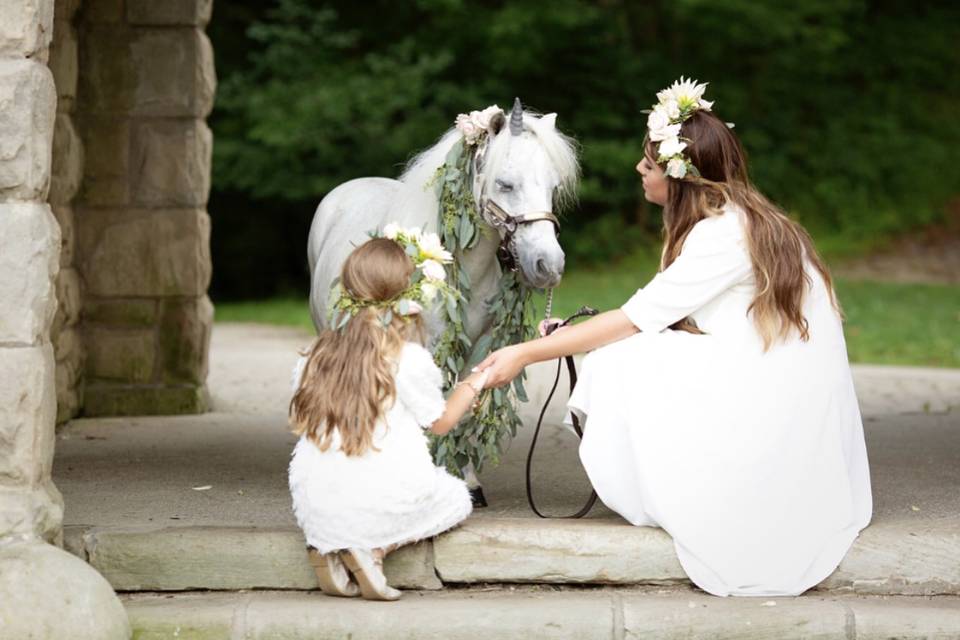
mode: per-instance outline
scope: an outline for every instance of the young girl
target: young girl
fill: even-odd
[[[441,392],[441,373],[422,344],[424,332],[416,298],[425,276],[412,279],[416,266],[398,241],[377,237],[356,248],[345,261],[341,276],[341,306],[350,319],[337,329],[323,331],[305,357],[301,357],[294,374],[295,392],[290,405],[290,419],[295,433],[301,436],[294,450],[289,469],[289,483],[295,515],[308,543],[308,554],[324,593],[340,596],[363,595],[366,599],[395,600],[402,594],[388,585],[381,569],[384,556],[397,547],[441,533],[467,518],[472,507],[466,484],[433,464],[423,428],[442,435],[454,427],[483,387],[485,374],[474,374],[457,385],[446,403]]]
[[[806,232],[755,189],[748,179],[745,154],[732,129],[712,112],[712,103],[702,99],[704,85],[684,80],[661,92],[648,120],[645,156],[638,166],[647,200],[663,206],[665,242],[660,273],[621,307],[552,335],[498,351],[479,365],[492,371],[488,385],[504,385],[527,364],[594,349],[584,360],[581,375],[568,407],[586,419],[580,457],[601,500],[636,526],[661,526],[672,536],[679,560],[692,581],[713,595],[797,595],[829,576],[871,517],[872,499],[863,429],[848,363],[839,312],[828,272]]]

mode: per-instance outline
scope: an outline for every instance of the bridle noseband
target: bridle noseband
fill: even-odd
[[[515,243],[515,232],[523,225],[545,220],[552,222],[557,236],[560,231],[560,222],[552,212],[532,212],[519,215],[511,215],[491,199],[484,197],[480,212],[482,219],[493,227],[499,232],[501,240],[498,249],[498,258],[503,268],[513,271],[517,271],[519,264]]]

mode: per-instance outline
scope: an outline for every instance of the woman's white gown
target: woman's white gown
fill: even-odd
[[[408,341],[399,355],[395,377],[396,401],[377,426],[374,436],[374,447],[360,456],[346,456],[340,449],[339,431],[328,450],[322,451],[306,437],[301,437],[295,447],[289,467],[289,484],[295,517],[309,545],[324,553],[347,548],[380,548],[395,544],[404,544],[436,535],[458,524],[470,514],[472,507],[468,490],[464,482],[433,463],[424,431],[444,413],[445,403],[442,393],[442,375],[429,353],[420,345]],[[305,358],[300,358],[294,372],[294,389],[298,388]]]
[[[588,354],[568,406],[586,421],[579,456],[601,500],[636,526],[660,526],[672,536],[679,560],[692,582],[714,595],[799,595],[832,573],[872,514],[872,497],[863,429],[851,376],[841,324],[821,277],[808,266],[810,285],[802,310],[809,323],[810,340],[802,342],[796,334],[766,352],[747,310],[756,292],[740,211],[728,206],[723,215],[699,221],[690,233],[678,258],[621,308],[641,332]],[[689,315],[707,335],[695,335],[666,328]]]

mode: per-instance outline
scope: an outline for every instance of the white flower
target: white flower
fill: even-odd
[[[433,300],[436,296],[438,292],[437,286],[428,282],[423,282],[421,285],[421,291],[424,301],[429,302]]]
[[[383,227],[383,236],[394,241],[400,231],[399,225],[393,222],[391,222]]]
[[[647,122],[647,126],[651,131],[660,130],[670,125],[670,118],[665,109],[661,105],[657,105],[649,115]]]
[[[684,178],[687,170],[685,161],[681,158],[673,158],[668,163],[666,172],[668,176],[678,179]]]
[[[464,114],[459,114],[456,119],[456,128],[460,130],[468,144],[474,144],[477,140],[483,131],[471,118],[470,115]]]
[[[429,259],[422,262],[420,266],[425,277],[430,280],[439,281],[444,281],[446,278],[446,271],[442,264],[433,259]]]
[[[715,102],[713,101],[708,101],[701,99],[699,101],[699,108],[705,110],[710,111],[713,103]]]
[[[655,142],[661,141],[679,136],[681,128],[681,124],[673,124],[660,129],[650,129],[650,139]]]
[[[492,105],[481,111],[473,111],[470,115],[472,121],[479,127],[484,130],[489,129],[491,119],[497,114],[501,112],[501,109],[496,105]]]
[[[420,238],[419,247],[422,255],[427,258],[441,262],[451,262],[453,258],[452,254],[445,250],[438,235],[435,233],[430,232],[425,234]]]
[[[670,120],[677,120],[680,116],[680,108],[678,102],[672,99],[661,105],[664,109]]]
[[[687,146],[687,144],[679,141],[678,137],[672,137],[666,139],[661,142],[658,148],[658,151],[661,157],[667,158],[671,158],[675,156],[680,155]]]
[[[708,83],[698,84],[696,80],[688,80],[681,76],[680,80],[676,81],[667,89],[656,94],[661,104],[665,103],[672,99],[676,101],[680,110],[683,110],[698,106]]]

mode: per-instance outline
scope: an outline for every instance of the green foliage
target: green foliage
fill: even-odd
[[[501,278],[497,293],[487,302],[493,319],[491,331],[472,344],[464,329],[461,313],[471,299],[470,281],[455,261],[446,266],[449,282],[454,284],[463,305],[447,304],[445,310],[447,328],[434,351],[434,358],[444,375],[446,390],[453,387],[461,371],[476,364],[489,352],[533,337],[533,292],[513,273],[507,273]],[[480,396],[473,412],[462,420],[458,428],[433,439],[431,447],[435,462],[458,475],[470,462],[478,472],[486,462],[498,464],[501,444],[506,434],[514,435],[521,422],[516,410],[516,401],[526,401],[523,381],[526,375],[520,374],[511,387],[484,390]],[[458,257],[478,243],[480,231],[480,217],[472,193],[471,160],[477,148],[459,142],[452,147],[434,178],[434,185],[439,199],[438,226],[442,243]]]
[[[960,4],[944,2],[898,3],[875,0],[812,0],[800,3],[688,0],[633,2],[578,0],[487,2],[460,0],[418,0],[413,2],[277,0],[264,10],[260,1],[244,0],[220,5],[210,28],[222,80],[214,113],[214,204],[222,191],[258,199],[245,210],[239,204],[222,213],[213,206],[215,252],[262,219],[264,210],[305,220],[325,193],[340,182],[367,175],[395,176],[412,153],[431,144],[459,113],[497,103],[508,106],[516,94],[530,107],[559,113],[558,126],[581,142],[584,173],[579,208],[564,221],[563,245],[572,266],[631,252],[640,243],[655,245],[660,222],[655,209],[645,204],[633,168],[640,157],[646,110],[655,100],[655,92],[682,75],[711,82],[706,95],[722,118],[733,122],[752,160],[751,171],[759,187],[817,234],[861,245],[936,220],[960,183],[958,103],[960,84],[950,80],[960,66]],[[231,255],[234,265],[217,262],[218,269],[248,268],[251,248]],[[276,258],[253,261],[273,268],[293,249],[285,242],[275,248]],[[292,237],[297,252],[303,251],[303,237]]]

